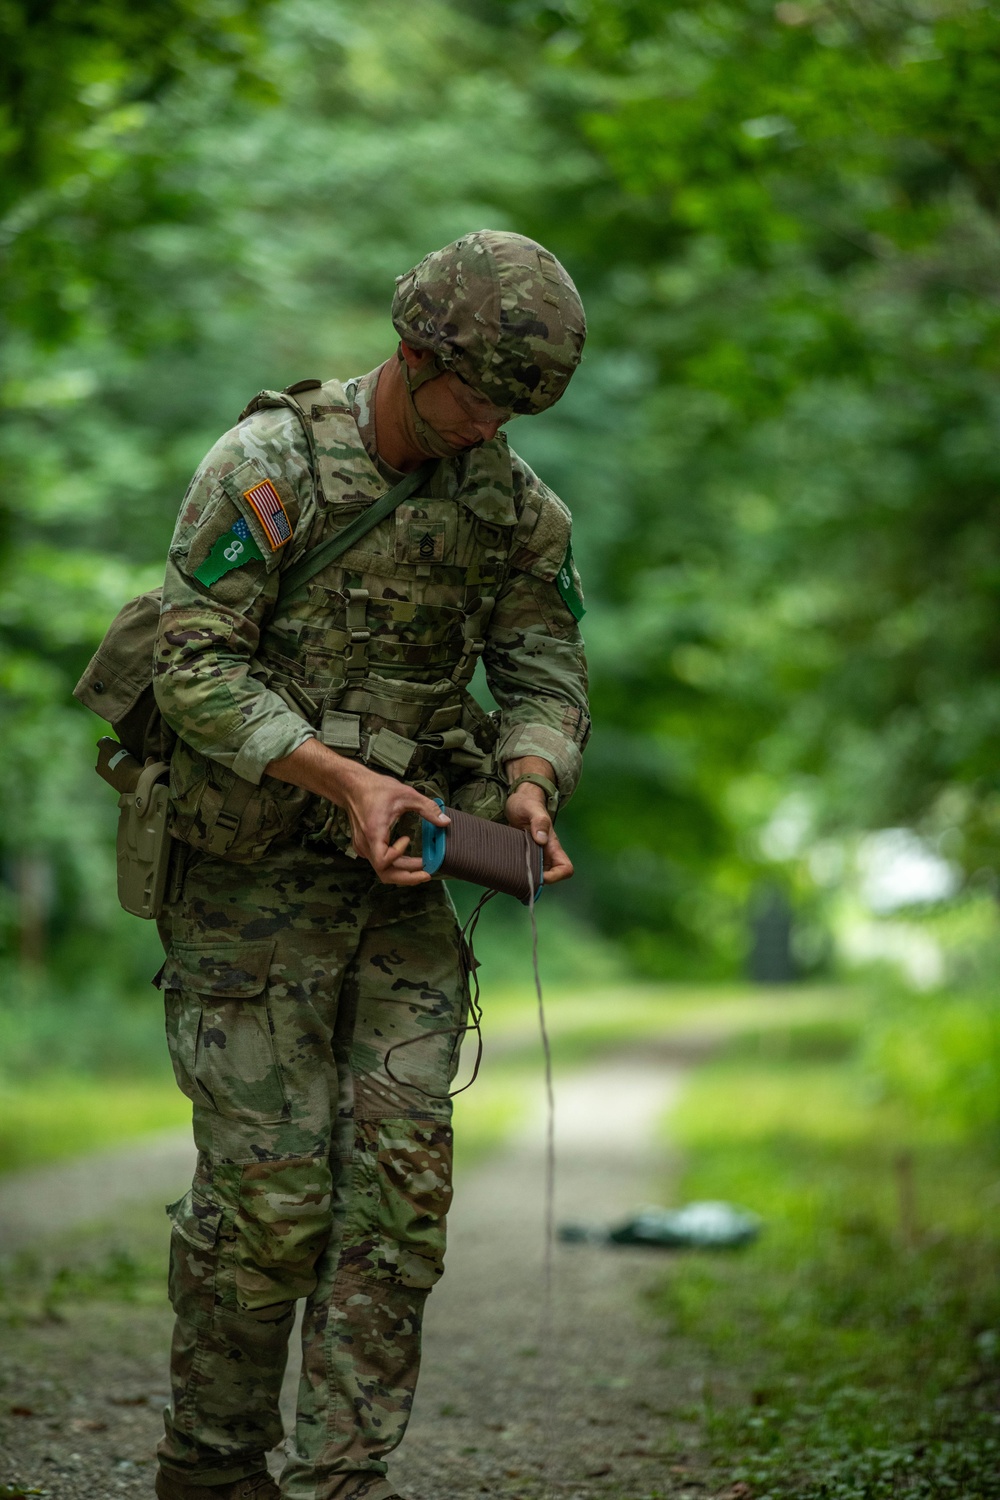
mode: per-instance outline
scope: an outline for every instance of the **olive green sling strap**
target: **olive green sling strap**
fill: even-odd
[[[437,460],[431,460],[406,476],[335,535],[311,550],[282,574],[277,602],[284,603],[299,593],[305,583],[326,566],[346,551],[415,492],[437,467]]]

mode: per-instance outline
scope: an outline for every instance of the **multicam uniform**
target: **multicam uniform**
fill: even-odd
[[[168,1035],[178,1083],[193,1101],[198,1164],[192,1191],[172,1210],[173,1394],[159,1460],[164,1471],[198,1484],[221,1484],[254,1472],[282,1435],[277,1404],[295,1299],[307,1298],[298,1421],[281,1487],[290,1500],[388,1496],[384,1458],[402,1437],[417,1376],[422,1302],[441,1273],[452,1154],[447,1099],[468,999],[465,966],[453,907],[441,883],[408,888],[380,885],[368,863],[351,857],[346,817],[328,804],[263,772],[310,736],[486,817],[503,815],[496,768],[515,756],[540,755],[552,763],[563,800],[573,792],[588,731],[585,660],[572,602],[569,512],[500,438],[439,465],[425,487],[298,592],[278,599],[281,580],[296,561],[362,511],[397,479],[377,459],[371,417],[376,372],[342,388],[335,381],[297,395],[315,438],[315,487],[304,426],[288,405],[263,405],[218,442],[191,483],[170,550],[156,660],[156,701],[180,738],[170,770],[176,832],[189,843],[184,874],[162,921]],[[481,655],[500,712],[488,722],[464,689]],[[386,1050],[415,1036],[424,1039],[396,1054],[387,1073]],[[252,542],[245,564],[232,539]]]

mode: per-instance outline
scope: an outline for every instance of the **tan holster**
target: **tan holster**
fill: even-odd
[[[120,810],[117,834],[117,880],[119,900],[124,910],[141,918],[154,919],[160,915],[166,885],[171,842],[168,832],[168,787],[166,783],[169,767],[165,762],[153,762],[142,768],[134,791],[121,793],[117,802]]]

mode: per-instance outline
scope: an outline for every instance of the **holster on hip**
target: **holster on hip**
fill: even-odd
[[[120,904],[129,913],[145,919],[157,919],[162,909],[172,843],[168,831],[169,796],[167,784],[169,768],[166,762],[149,759],[144,765],[118,743],[105,736],[98,743],[97,772],[119,792],[119,817],[116,841],[117,887]]]

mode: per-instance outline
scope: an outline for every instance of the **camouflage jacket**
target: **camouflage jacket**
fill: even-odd
[[[391,486],[374,462],[370,407],[377,371],[343,386],[332,380],[296,396],[313,433],[315,477],[303,422],[287,405],[264,405],[223,436],[201,464],[185,496],[169,552],[154,669],[155,696],[163,716],[180,737],[170,770],[175,834],[230,859],[253,858],[305,819],[306,833],[346,848],[350,833],[339,810],[263,773],[270,762],[291,752],[311,736],[484,816],[500,816],[503,794],[489,790],[503,761],[532,753],[551,761],[563,800],[574,792],[589,728],[585,656],[577,621],[555,580],[569,557],[571,519],[565,506],[499,438],[442,464],[416,494],[286,600],[278,593],[287,569],[341,529]],[[465,690],[480,655],[500,714],[488,718]]]

